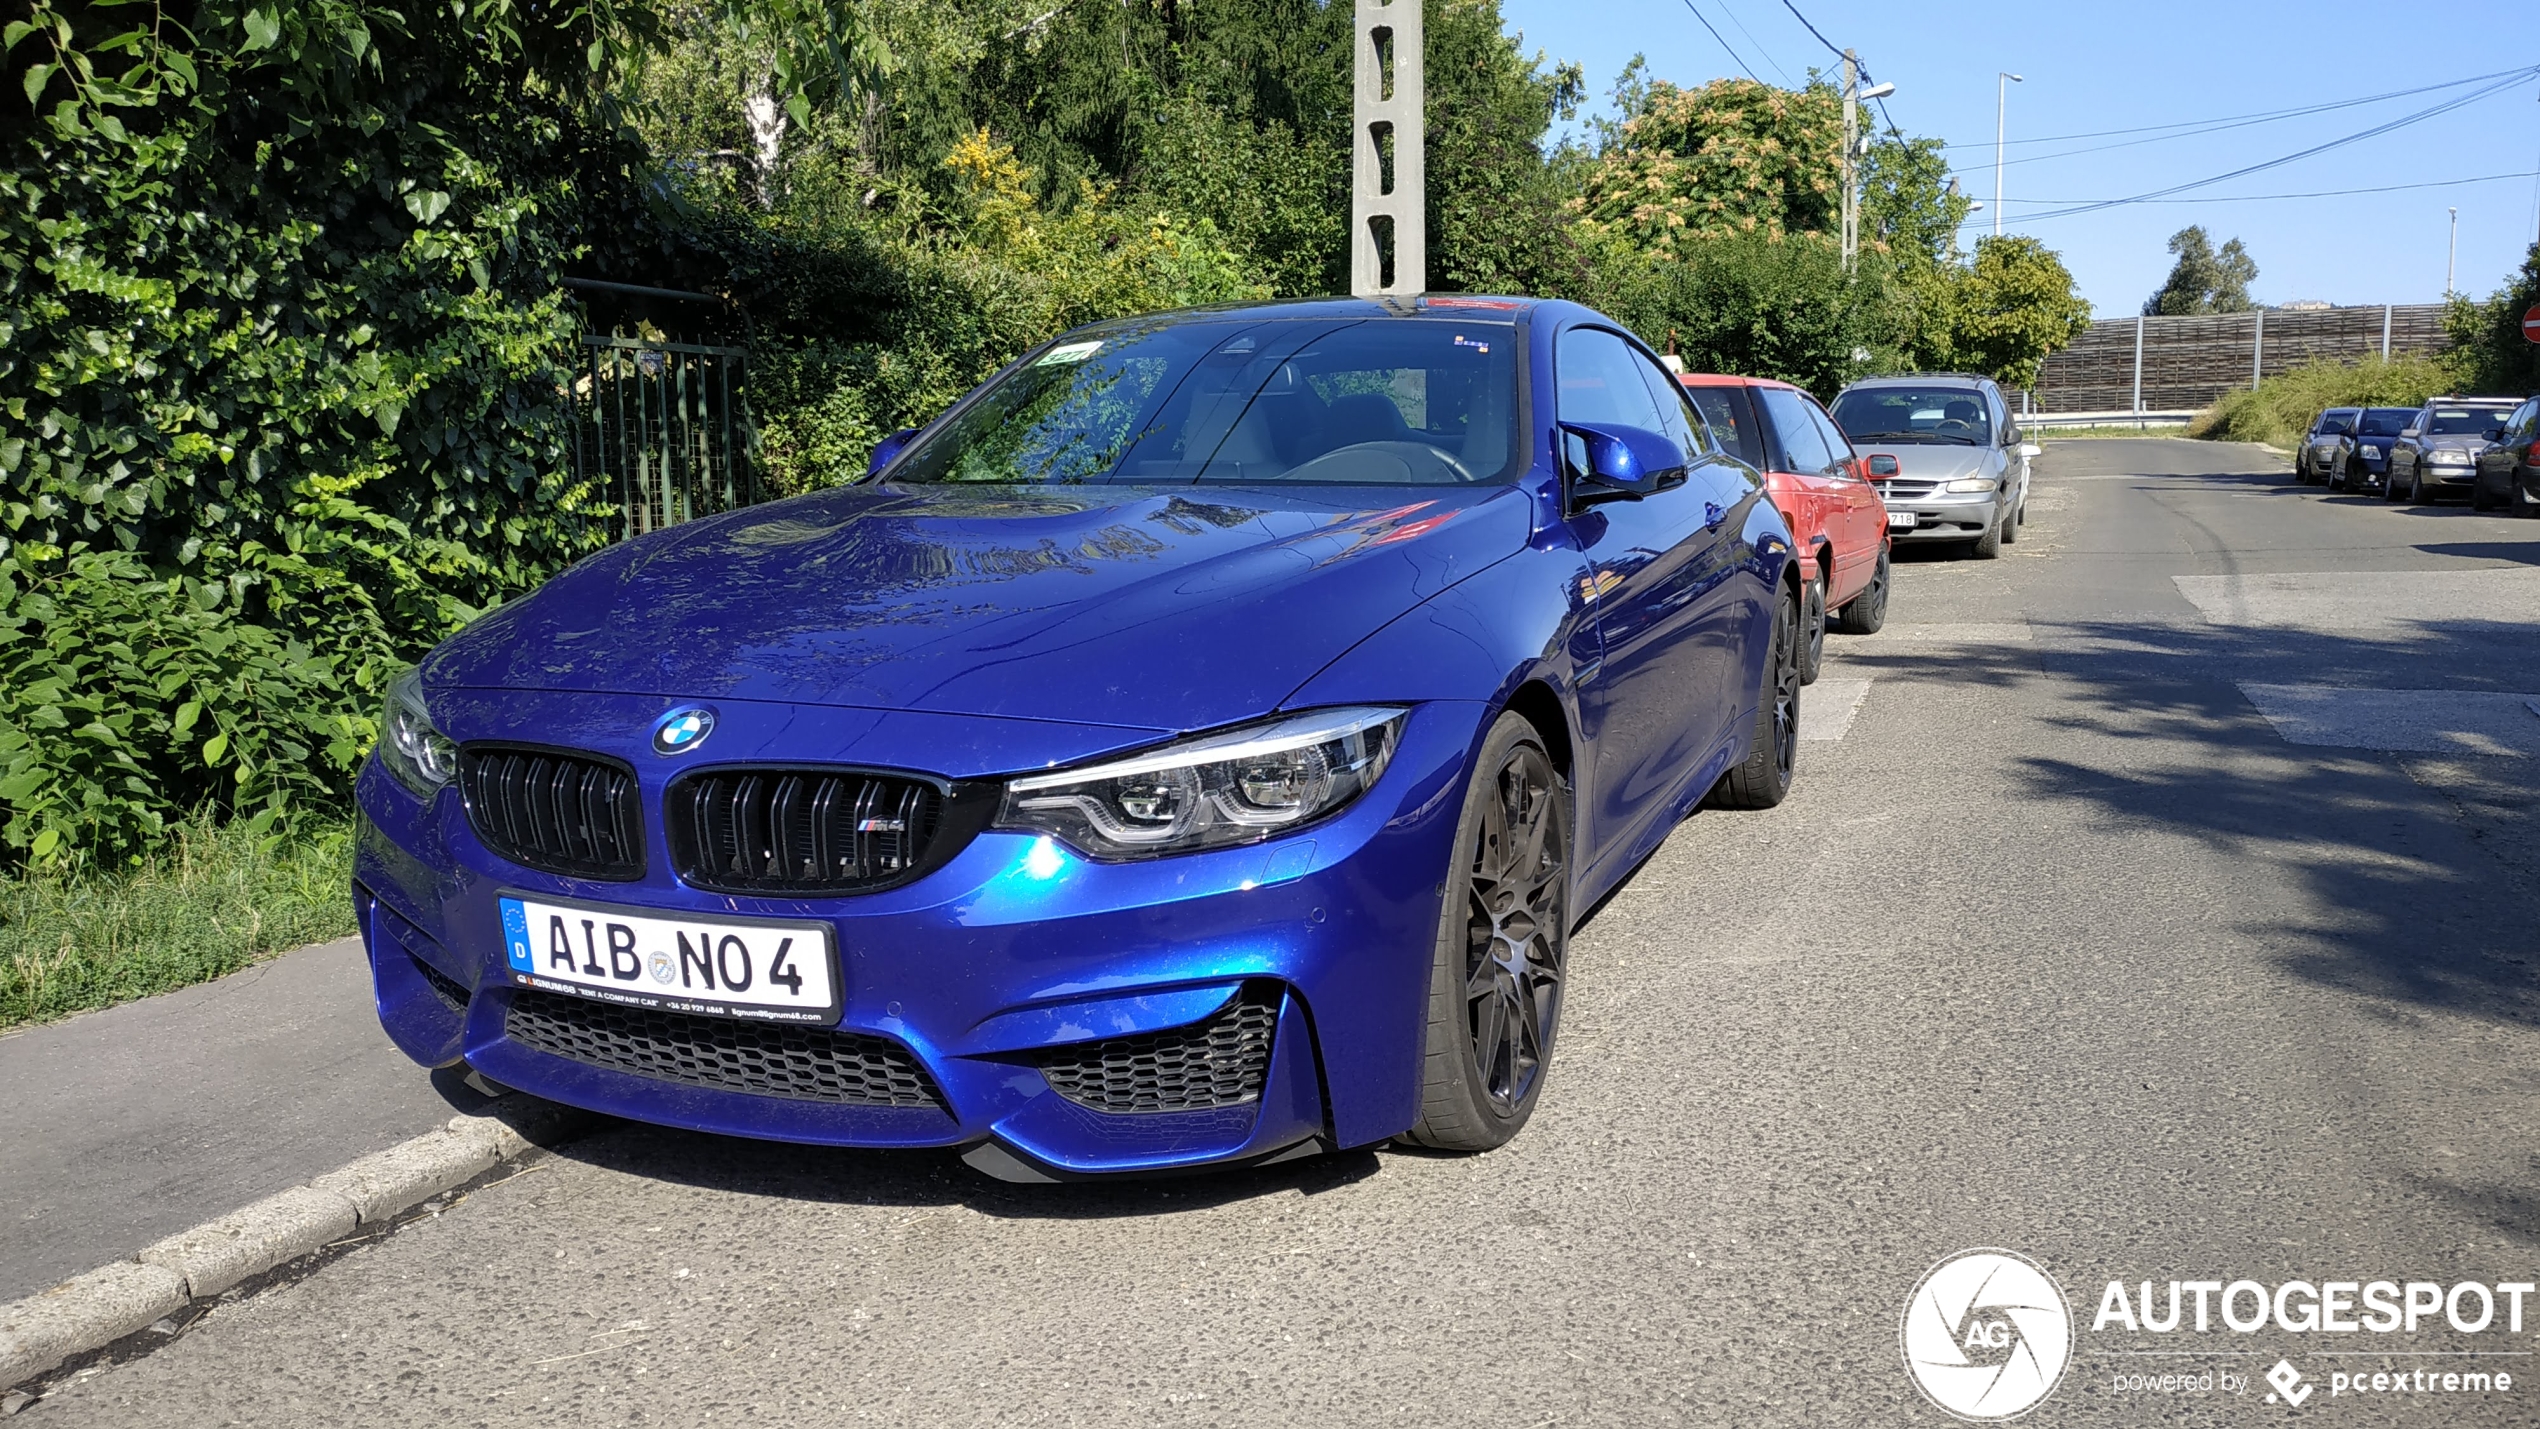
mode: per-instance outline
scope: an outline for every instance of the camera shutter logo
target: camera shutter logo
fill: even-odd
[[[2008,1420],[2024,1414],[2051,1394],[2071,1359],[2073,1330],[2070,1308],[2059,1286],[2040,1265],[2012,1251],[1986,1248],[1962,1251],[1941,1261],[1926,1273],[1909,1298],[1901,1328],[1902,1351],[1909,1375],[1928,1400],[1951,1416],[1970,1421]]]

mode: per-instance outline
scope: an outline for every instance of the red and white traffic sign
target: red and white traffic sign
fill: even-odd
[[[2540,305],[2536,305],[2525,312],[2522,323],[2522,329],[2527,340],[2540,345]]]

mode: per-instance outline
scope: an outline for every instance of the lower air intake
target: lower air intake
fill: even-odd
[[[1059,1048],[1043,1055],[1040,1066],[1051,1087],[1072,1102],[1106,1113],[1129,1114],[1198,1110],[1257,1101],[1265,1085],[1280,1002],[1276,986],[1247,986],[1237,999],[1203,1023],[1150,1034]]]
[[[760,1023],[625,1007],[567,995],[525,990],[516,993],[506,1019],[506,1035],[526,1046],[577,1062],[668,1082],[801,1101],[860,1106],[945,1108],[943,1098],[926,1070],[906,1048],[887,1038],[794,1025]]]

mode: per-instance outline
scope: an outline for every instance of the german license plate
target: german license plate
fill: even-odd
[[[840,1017],[842,1001],[831,927],[823,923],[696,916],[599,904],[504,896],[499,899],[508,966],[513,983],[638,1007],[758,1020],[828,1024]]]
[[[1917,525],[1917,515],[1909,511],[1898,511],[1890,510],[1887,515],[1888,527],[1892,530],[1911,530]]]

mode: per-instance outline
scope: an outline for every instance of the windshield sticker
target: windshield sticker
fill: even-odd
[[[1081,362],[1095,354],[1105,344],[1098,340],[1061,345],[1052,349],[1035,362],[1034,366],[1068,365]]]
[[[1487,355],[1490,350],[1490,345],[1486,342],[1469,339],[1459,333],[1453,337],[1453,345],[1474,348],[1480,355]]]

